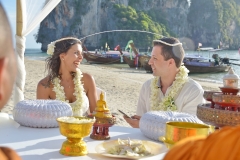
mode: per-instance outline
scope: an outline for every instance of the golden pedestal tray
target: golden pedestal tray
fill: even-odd
[[[87,149],[86,142],[83,141],[83,138],[89,135],[91,131],[91,129],[95,120],[95,119],[83,117],[73,117],[81,120],[83,120],[83,122],[81,123],[70,122],[62,121],[61,118],[63,117],[61,117],[57,119],[59,126],[60,132],[62,135],[67,137],[67,139],[65,142],[64,141],[60,150],[60,153],[67,156],[83,156],[87,154],[88,153]],[[87,121],[89,122],[84,122],[85,119]]]
[[[97,102],[97,106],[95,109],[95,110],[91,116],[94,116],[96,119],[95,123],[93,124],[93,128],[92,133],[90,136],[90,138],[97,140],[106,140],[110,139],[109,132],[109,127],[110,127],[116,123],[116,117],[111,114],[110,110],[109,110],[106,102],[104,99],[104,94],[102,93],[100,94],[100,98]]]
[[[231,126],[239,125],[240,123],[240,96],[238,93],[240,89],[238,88],[219,87],[221,91],[222,92],[216,91],[205,91],[204,94],[204,98],[212,103],[200,104],[197,107],[197,117],[204,122],[208,124],[212,125],[216,127]]]
[[[224,110],[213,108],[211,108],[211,104],[209,103],[205,104],[201,104],[197,106],[197,117],[204,122],[210,125],[217,126],[215,127],[232,126],[239,125],[240,123],[240,112],[232,111],[228,110]]]
[[[96,117],[96,120],[94,124],[93,123],[93,128],[92,132],[90,136],[90,138],[97,140],[106,140],[110,139],[109,131],[109,127],[110,127],[116,123],[116,117],[114,116],[110,117],[108,117],[100,118]]]

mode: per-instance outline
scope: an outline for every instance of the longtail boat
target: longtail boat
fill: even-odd
[[[216,62],[200,56],[196,55],[185,55],[183,62],[185,67],[188,69],[190,74],[195,73],[209,73],[222,72],[226,72],[230,69],[229,60],[226,58],[219,58],[219,62],[216,64]],[[141,64],[146,71],[147,72],[152,73],[152,69],[148,62],[151,57],[152,56],[146,55],[141,55],[139,59],[141,63]]]
[[[139,58],[141,55],[139,55],[138,59],[138,63],[136,63],[136,59],[137,61],[136,57],[134,57],[131,59],[129,55],[123,55],[123,59],[125,63],[126,62],[129,66],[131,68],[137,68],[142,67],[141,62],[140,63]]]
[[[151,57],[150,55],[141,55],[139,58],[139,60],[142,66],[146,71],[148,73],[152,73],[153,72],[151,67],[148,63]]]
[[[124,61],[121,62],[121,57],[119,51],[111,51],[101,52],[97,52],[83,51],[83,56],[88,62],[95,63],[102,63],[106,64],[117,63],[124,63]],[[128,54],[128,52],[123,52],[123,54]]]
[[[83,44],[83,57],[88,61],[86,62],[94,63],[107,64],[120,63],[124,63],[123,58],[120,58],[125,54],[129,55],[128,54],[130,53],[121,50],[119,45],[118,47],[117,45],[117,51],[113,50],[107,51],[103,51],[95,50],[95,52],[93,51],[88,51],[86,47]]]
[[[128,64],[130,68],[137,68],[142,67],[140,60],[139,62],[139,57],[141,56],[138,52],[134,45],[133,41],[132,40],[128,41],[128,42],[125,48],[126,51],[129,47],[130,51],[129,55],[123,55],[123,57],[124,61]],[[130,54],[133,50],[134,55],[130,55]]]
[[[230,69],[229,60],[226,58],[219,58],[218,61],[213,61],[210,59],[205,58],[200,56],[194,56],[196,55],[190,56],[186,55],[184,58],[183,62],[186,67],[189,71],[189,73],[209,73],[222,72],[226,72]],[[213,58],[218,58],[218,55],[214,53]]]

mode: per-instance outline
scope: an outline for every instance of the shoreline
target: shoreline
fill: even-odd
[[[145,70],[128,69],[122,68],[123,69],[90,64],[83,62],[80,66],[81,72],[86,72],[90,74],[95,78],[96,86],[100,88],[106,92],[106,101],[109,108],[113,115],[115,115],[117,119],[117,124],[115,125],[121,126],[125,126],[130,127],[123,118],[121,113],[119,113],[117,109],[123,110],[126,114],[130,115],[134,115],[136,111],[136,107],[139,94],[142,85],[147,79],[153,78],[152,74],[146,73]],[[36,87],[40,79],[45,78],[45,61],[37,60],[30,60],[26,58],[25,59],[26,77],[24,94],[25,100],[30,99],[36,99]],[[219,91],[219,89],[222,85],[218,83],[208,82],[205,80],[200,80],[196,79],[190,75],[190,77],[198,82],[202,86],[204,90],[212,90]],[[7,104],[1,111],[12,115],[13,103],[13,92],[11,97]],[[36,70],[36,66],[38,67]]]

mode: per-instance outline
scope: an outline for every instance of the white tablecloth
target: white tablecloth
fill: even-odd
[[[0,146],[7,146],[13,149],[21,156],[23,160],[48,160],[65,159],[63,160],[69,159],[73,160],[76,159],[87,160],[94,159],[101,160],[105,160],[112,159],[100,155],[96,153],[95,148],[96,146],[105,141],[94,140],[89,137],[85,137],[84,140],[87,144],[88,152],[87,156],[70,157],[62,155],[59,152],[63,142],[66,140],[66,137],[62,136],[59,131],[59,128],[32,128],[20,126],[19,128],[12,127],[6,128],[1,128],[0,133]],[[128,138],[133,139],[150,140],[142,134],[139,129],[124,127],[117,126],[113,126],[109,128],[111,139],[109,140],[114,140],[119,138],[124,139]],[[144,159],[158,160],[162,159],[165,153],[152,157],[146,158]]]

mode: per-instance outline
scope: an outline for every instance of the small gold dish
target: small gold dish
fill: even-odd
[[[166,124],[165,137],[159,137],[159,140],[165,143],[165,145],[169,148],[170,148],[177,142],[185,138],[193,136],[197,136],[202,135],[200,136],[205,136],[209,135],[212,131],[212,129],[210,126],[202,124],[187,122],[167,122]]]
[[[95,121],[95,119],[84,117],[60,117],[56,119],[59,125],[60,132],[62,135],[67,137],[67,140],[63,142],[62,146],[60,150],[60,153],[67,156],[82,156],[87,154],[88,153],[87,149],[86,142],[83,141],[83,138],[89,135],[91,131],[93,124]]]
[[[160,136],[162,137],[159,137],[159,140],[163,142],[166,146],[168,149],[173,148],[171,147],[175,144],[173,143],[168,142],[164,136]]]

